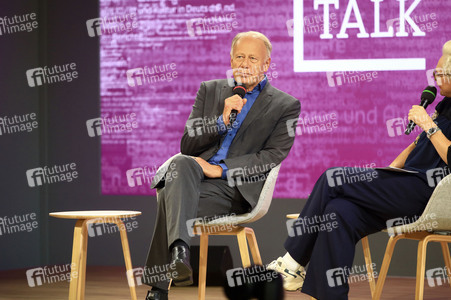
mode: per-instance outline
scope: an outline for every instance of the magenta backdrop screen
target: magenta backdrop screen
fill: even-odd
[[[318,178],[327,168],[339,166],[387,166],[419,134],[418,128],[409,137],[403,134],[407,121],[407,114],[411,106],[419,103],[421,91],[428,85],[434,84],[432,73],[441,55],[441,47],[451,36],[450,16],[451,12],[449,0],[387,0],[376,3],[366,0],[337,0],[329,6],[324,0],[286,1],[158,1],[132,0],[112,1],[100,0],[100,16],[96,31],[100,39],[101,113],[101,165],[103,194],[155,195],[148,185],[157,168],[171,156],[180,152],[180,141],[198,89],[202,81],[227,78],[230,67],[230,42],[238,32],[253,30],[264,33],[273,42],[272,60],[267,75],[272,85],[300,100],[302,108],[298,125],[292,132],[296,137],[292,150],[282,165],[275,191],[275,198],[306,198]],[[429,114],[442,97],[438,96],[435,103],[428,108]]]

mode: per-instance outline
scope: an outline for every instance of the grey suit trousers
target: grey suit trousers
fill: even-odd
[[[176,168],[171,171],[174,175],[170,180],[166,179],[163,187],[158,190],[157,199],[158,204],[155,228],[142,280],[145,284],[163,289],[168,289],[169,281],[166,275],[172,271],[169,266],[171,258],[169,247],[175,241],[180,239],[189,245],[191,237],[188,232],[187,221],[199,217],[216,217],[233,213],[242,214],[251,210],[251,206],[240,193],[237,188],[228,185],[227,180],[206,178],[200,165],[190,156],[181,155],[174,158],[171,163]]]

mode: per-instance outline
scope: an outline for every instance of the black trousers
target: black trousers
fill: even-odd
[[[171,259],[169,251],[170,244],[179,239],[190,245],[191,236],[189,232],[191,230],[190,220],[200,217],[214,217],[231,214],[242,214],[250,211],[250,205],[241,195],[236,187],[229,186],[227,180],[206,178],[200,166],[192,157],[181,155],[174,158],[171,163],[174,168],[170,170],[172,174],[166,178],[164,187],[159,189],[157,197],[158,207],[154,232],[142,280],[145,284],[163,289],[168,289],[169,283],[167,273],[173,273],[169,265]]]
[[[341,168],[340,177],[332,174],[338,169],[331,168],[322,174],[316,183],[308,200],[284,245],[289,254],[299,263],[303,266],[309,264],[302,292],[310,295],[320,300],[337,300],[348,299],[349,286],[346,277],[357,270],[352,266],[354,257],[356,244],[361,238],[386,228],[386,220],[402,217],[409,221],[421,215],[434,189],[427,185],[426,177],[422,174],[412,174],[370,169],[355,172],[355,168]],[[345,171],[352,173],[346,179],[343,175]],[[350,176],[354,176],[354,183],[348,183]],[[359,273],[366,274],[360,267]]]

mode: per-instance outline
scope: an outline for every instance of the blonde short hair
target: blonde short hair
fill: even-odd
[[[450,71],[451,67],[451,41],[447,41],[443,46],[442,53],[445,58],[443,65],[443,69]]]
[[[231,49],[230,53],[231,57],[233,53],[233,49],[238,40],[244,37],[250,37],[254,38],[259,39],[263,42],[266,48],[267,52],[267,58],[271,58],[272,47],[271,43],[267,37],[263,34],[259,32],[253,31],[249,31],[247,32],[241,32],[236,35],[232,41]]]

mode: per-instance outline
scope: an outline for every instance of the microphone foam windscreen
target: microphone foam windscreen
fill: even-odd
[[[246,92],[246,91],[245,87],[241,85],[238,85],[234,87],[233,90],[234,95],[236,94],[240,96],[242,99],[245,96]]]
[[[435,100],[437,93],[437,88],[434,86],[427,86],[422,93],[421,98],[422,99],[426,100],[429,103],[427,104],[431,104]]]

